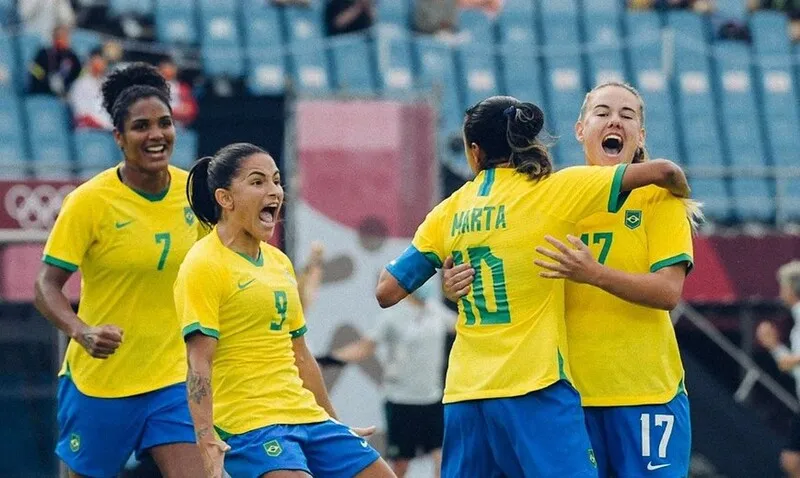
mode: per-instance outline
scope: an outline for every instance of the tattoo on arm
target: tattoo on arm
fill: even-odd
[[[192,402],[199,405],[202,399],[210,395],[211,385],[211,379],[196,373],[190,368],[189,371],[187,384],[189,399]]]
[[[204,427],[199,429],[196,431],[196,438],[198,442],[210,434],[210,430],[208,427]]]

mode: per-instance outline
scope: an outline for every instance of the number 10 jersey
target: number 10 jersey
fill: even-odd
[[[61,374],[69,373],[77,388],[86,395],[105,398],[125,397],[144,393],[185,381],[186,377],[185,350],[175,309],[172,288],[182,259],[204,230],[194,216],[185,197],[187,172],[170,166],[170,186],[163,194],[153,195],[133,190],[122,182],[117,168],[106,170],[80,186],[67,196],[45,247],[43,262],[73,272],[80,269],[82,280],[78,316],[90,326],[113,324],[124,329],[123,342],[114,354],[106,360],[93,359],[81,346],[73,341],[69,344]]]
[[[577,167],[565,169],[538,181],[533,181],[509,168],[486,169],[433,209],[418,228],[410,248],[386,268],[406,290],[412,291],[431,276],[449,254],[456,263],[470,262],[476,272],[471,292],[460,301],[456,338],[451,352],[443,402],[448,403],[478,399],[520,396],[546,387],[561,379],[570,380],[565,324],[564,281],[541,278],[533,260],[539,257],[534,248],[545,243],[544,236],[549,234],[564,241],[567,234],[575,234],[576,222],[594,213],[619,211],[627,195],[620,192],[625,165],[611,167]]]

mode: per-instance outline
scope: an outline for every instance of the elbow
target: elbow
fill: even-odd
[[[665,159],[660,165],[658,174],[659,178],[659,184],[665,185],[666,184],[672,184],[676,182],[678,177],[682,174],[682,170],[674,163]]]
[[[395,297],[395,295],[389,286],[385,281],[381,281],[376,288],[375,296],[380,307],[384,309],[392,306],[396,304],[398,300]]]
[[[662,298],[660,304],[658,304],[658,308],[667,311],[672,311],[677,307],[681,300],[682,290],[678,288],[674,288],[676,289],[667,290],[665,294]]]

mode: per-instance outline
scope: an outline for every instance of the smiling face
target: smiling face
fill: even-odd
[[[272,157],[264,153],[256,153],[248,156],[241,161],[228,189],[219,188],[215,192],[215,197],[223,212],[223,221],[229,222],[236,225],[245,231],[251,236],[265,242],[270,240],[275,229],[284,197],[284,193],[281,183],[280,173]]]
[[[575,126],[576,139],[583,144],[586,159],[589,165],[613,165],[632,162],[638,149],[644,148],[645,138],[645,131],[643,127],[643,105],[638,96],[624,87],[616,85],[608,85],[595,90],[588,95],[581,112],[581,117]]]
[[[175,139],[175,129],[169,108],[157,97],[145,97],[132,104],[125,119],[123,131],[114,130],[115,142],[123,149],[126,165],[136,170],[148,173],[154,173],[163,171],[167,169],[172,152]]]

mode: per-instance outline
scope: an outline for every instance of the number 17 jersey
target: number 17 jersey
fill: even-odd
[[[412,291],[432,274],[451,253],[456,263],[470,262],[476,272],[471,292],[460,301],[456,339],[451,351],[443,402],[448,403],[468,400],[519,396],[544,388],[561,379],[570,379],[565,326],[564,281],[540,278],[534,263],[536,246],[545,243],[544,236],[548,234],[561,238],[575,231],[575,224],[581,219],[597,212],[619,210],[626,195],[620,192],[625,165],[613,167],[578,167],[565,169],[538,181],[533,181],[509,168],[497,168],[483,171],[431,211],[417,231],[410,248],[386,268],[408,292]]]
[[[67,196],[45,247],[43,262],[73,272],[80,269],[82,280],[78,317],[90,326],[113,324],[124,329],[123,342],[112,356],[105,360],[92,358],[75,340],[69,343],[61,374],[69,373],[77,388],[84,394],[95,397],[111,398],[137,395],[185,381],[186,375],[185,350],[175,309],[172,288],[181,262],[202,231],[189,206],[185,194],[187,172],[170,166],[170,186],[163,194],[151,195],[135,191],[122,182],[116,167],[100,173]]]

